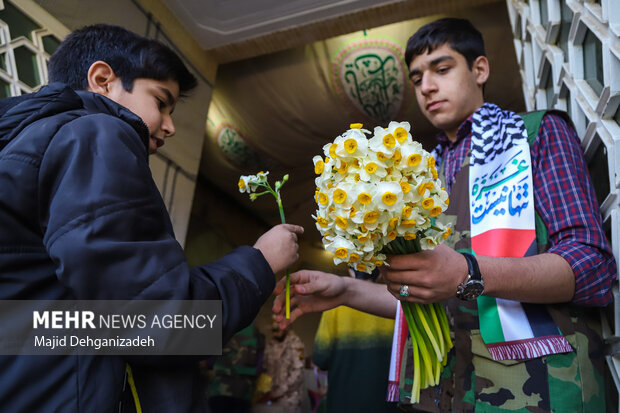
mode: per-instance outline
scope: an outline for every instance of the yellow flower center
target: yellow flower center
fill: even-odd
[[[314,169],[316,174],[319,175],[324,171],[324,167],[325,165],[323,161],[321,160],[320,160],[315,164],[315,168]]]
[[[246,187],[245,182],[243,179],[241,179],[238,181],[238,185],[239,189],[244,189]]]
[[[431,168],[435,168],[435,162],[436,164],[434,157],[430,156],[428,159],[428,167]]]
[[[345,248],[341,247],[337,249],[336,248],[335,255],[336,257],[342,259],[346,258],[348,254],[348,250]]]
[[[326,194],[322,192],[318,194],[318,202],[322,205],[327,205],[329,201],[327,194]]]
[[[443,209],[439,206],[433,206],[435,207],[431,208],[429,215],[432,217],[435,217],[441,214],[442,210]]]
[[[443,239],[447,239],[450,236],[452,232],[452,228],[450,227],[448,227],[442,235]]]
[[[340,167],[338,169],[338,173],[342,175],[346,173],[348,166],[346,162],[342,161],[341,160]]]
[[[368,232],[368,230],[363,223],[362,225],[361,223],[360,229],[364,232]]]
[[[357,147],[357,143],[355,139],[349,138],[344,143],[344,147],[346,152],[350,154],[354,153],[356,151]]]
[[[372,198],[370,194],[363,192],[358,195],[358,200],[361,204],[366,205],[370,204],[372,202]]]
[[[429,197],[427,198],[425,198],[422,202],[422,207],[425,209],[429,209],[433,207],[434,206],[434,202],[433,198]]]
[[[364,235],[365,234],[359,234],[357,238],[359,242],[364,243],[368,241],[369,239],[369,238],[368,234]]]
[[[333,196],[334,202],[338,204],[342,204],[346,199],[347,197],[347,193],[343,190],[339,188],[334,191]]]
[[[352,205],[349,215],[351,217],[353,217],[357,211],[355,207],[353,206]]]
[[[365,271],[367,267],[366,265],[362,263],[358,263],[356,267],[357,270],[360,271]]]
[[[392,230],[388,232],[387,236],[390,240],[394,240],[397,236],[397,232]]]
[[[347,262],[352,263],[358,261],[360,259],[360,255],[356,253],[351,253],[349,256],[349,261]]]
[[[337,144],[333,143],[334,144],[330,145],[329,152],[330,156],[335,159],[337,158],[336,152]]]
[[[412,240],[418,237],[416,235],[415,233],[407,233],[404,235],[404,239],[407,240]]]
[[[317,219],[317,223],[322,227],[326,227],[328,226],[328,222],[325,218],[321,217],[318,217]]]
[[[342,229],[346,229],[348,225],[348,221],[346,218],[339,216],[335,218],[335,221],[336,225]]]
[[[365,167],[366,172],[370,174],[372,174],[376,172],[378,167],[376,163],[372,162],[369,162]]]
[[[394,132],[395,136],[399,143],[403,143],[406,139],[408,135],[408,132],[402,127],[398,127]]]
[[[377,152],[377,159],[381,161],[387,161],[385,160],[390,159],[385,154],[381,152]]]
[[[374,263],[376,267],[383,265],[383,261],[379,260],[376,260]]]
[[[403,192],[405,194],[409,193],[411,189],[411,185],[407,182],[400,182],[400,185]]]
[[[351,124],[350,125],[350,129],[360,129],[364,126],[363,125],[362,123],[353,123]]]
[[[403,208],[402,213],[403,217],[404,217],[408,218],[411,214],[413,209],[413,207],[409,205],[408,205]]]
[[[431,170],[430,168],[433,179],[438,179],[438,175],[437,171],[435,167],[431,168]]]
[[[389,192],[387,192],[382,195],[382,199],[383,203],[389,206],[393,205],[397,200],[397,196],[393,193]]]
[[[355,182],[359,182],[361,179],[360,175],[359,174],[355,174],[354,178]]]
[[[449,200],[450,201],[448,197],[445,201],[445,203],[448,207],[449,204]]]
[[[432,191],[434,187],[433,183],[431,182],[424,182],[426,183],[422,183],[417,189],[417,191],[420,196],[424,195],[424,194],[427,188],[430,191]]]
[[[399,218],[397,217],[393,217],[393,218],[389,220],[389,225],[391,228],[395,228],[398,224]]]
[[[396,142],[396,141],[393,135],[388,133],[389,134],[384,135],[383,139],[383,143],[386,147],[391,149],[392,148],[395,146]]]
[[[379,216],[379,212],[375,211],[369,211],[371,212],[367,212],[364,216],[364,222],[367,223],[374,223],[378,220]]]
[[[422,157],[420,154],[411,154],[408,158],[407,160],[408,166],[413,167],[414,167],[420,164]]]
[[[398,165],[402,159],[402,155],[399,149],[396,149],[393,156],[393,160],[395,165]]]
[[[409,228],[413,227],[417,224],[415,220],[411,219],[407,220],[403,220],[401,223],[401,226],[405,228]]]
[[[360,165],[359,166],[359,161],[358,159],[354,159],[352,163],[355,167],[359,167]]]

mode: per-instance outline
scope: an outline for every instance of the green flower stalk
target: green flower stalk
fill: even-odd
[[[251,201],[255,201],[259,197],[266,194],[270,194],[274,196],[277,204],[282,224],[286,224],[280,191],[282,187],[289,179],[289,175],[286,173],[280,181],[276,181],[273,188],[271,186],[268,181],[267,176],[269,172],[264,172],[260,171],[255,175],[241,176],[238,182],[238,188],[241,193],[248,192]],[[286,301],[285,305],[286,317],[288,320],[290,317],[290,272],[288,268],[286,271]],[[254,192],[259,188],[263,188],[264,192]]]

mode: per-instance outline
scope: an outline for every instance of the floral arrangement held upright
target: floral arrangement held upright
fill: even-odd
[[[436,218],[447,209],[449,202],[448,194],[442,187],[435,166],[435,160],[420,144],[412,139],[409,122],[390,122],[387,128],[376,127],[370,140],[366,135],[371,133],[360,124],[352,124],[348,130],[323,147],[324,155],[312,158],[317,176],[315,198],[318,208],[315,217],[317,229],[321,232],[325,249],[334,254],[334,264],[346,263],[359,271],[370,272],[376,267],[384,264],[386,254],[405,254],[433,248],[444,241],[451,233],[451,227],[440,223]],[[418,402],[420,389],[437,384],[449,351],[452,346],[447,318],[443,306],[438,303],[423,305],[401,301],[402,308],[412,339],[414,367],[412,402]]]

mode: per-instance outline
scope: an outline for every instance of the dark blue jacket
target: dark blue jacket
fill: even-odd
[[[129,110],[100,95],[86,92],[76,92],[61,84],[51,84],[34,94],[0,101],[0,299],[152,299],[222,299],[223,305],[224,341],[251,322],[274,288],[274,275],[260,251],[250,247],[241,247],[221,259],[204,266],[188,268],[182,249],[174,237],[170,220],[159,192],[153,181],[148,164],[148,131],[146,125]],[[123,386],[125,361],[121,356],[0,356],[0,410],[9,412],[117,412]],[[193,361],[181,358],[166,361],[145,357],[132,365],[143,411],[202,411],[203,396],[196,380],[198,372]]]

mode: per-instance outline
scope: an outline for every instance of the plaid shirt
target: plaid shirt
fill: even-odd
[[[612,301],[611,286],[616,277],[616,263],[602,229],[602,221],[596,198],[583,156],[579,138],[574,130],[559,116],[547,114],[543,118],[538,135],[531,148],[531,157],[533,169],[534,198],[535,208],[547,227],[549,236],[549,248],[547,252],[557,254],[565,259],[571,266],[575,275],[575,293],[572,301],[576,304],[588,306],[603,306]],[[450,190],[470,148],[471,136],[471,115],[458,129],[456,142],[450,141],[444,133],[438,135],[439,144],[434,150],[440,155],[443,171],[446,178],[446,190]]]

